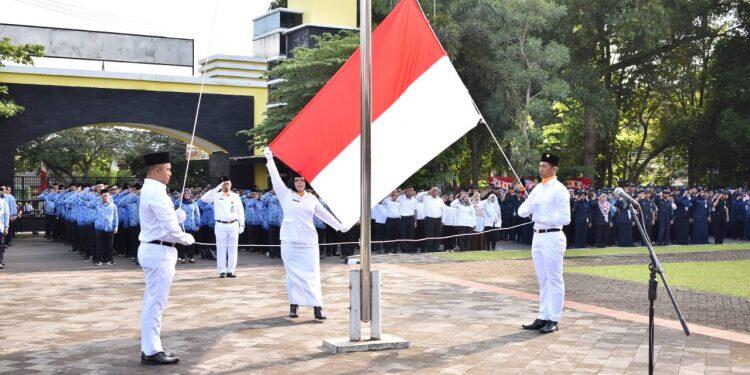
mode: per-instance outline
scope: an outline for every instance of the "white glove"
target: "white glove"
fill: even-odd
[[[176,211],[178,222],[179,224],[183,224],[185,222],[186,218],[186,213],[182,208],[178,208]]]
[[[184,238],[184,245],[189,246],[196,242],[195,241],[194,237],[190,234],[189,233],[185,233],[183,234]]]
[[[243,233],[245,229],[245,226],[243,225],[239,227],[239,233]]]
[[[263,153],[267,160],[269,160],[269,161],[273,159],[273,154],[270,148],[269,147],[265,147]]]

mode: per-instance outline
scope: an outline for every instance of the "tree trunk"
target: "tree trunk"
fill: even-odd
[[[478,184],[480,171],[480,158],[478,126],[470,132],[470,136],[471,162],[471,175],[472,183],[474,188],[478,188]]]
[[[584,106],[585,142],[584,147],[583,166],[586,167],[585,177],[594,178],[595,165],[597,152],[596,153],[597,136],[595,122],[595,110],[591,104]]]

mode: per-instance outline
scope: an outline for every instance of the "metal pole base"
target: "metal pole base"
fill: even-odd
[[[340,353],[396,349],[404,349],[410,347],[410,342],[399,337],[382,333],[381,326],[380,281],[380,275],[378,270],[371,271],[372,288],[371,299],[371,317],[369,335],[363,338],[362,332],[361,309],[361,293],[360,270],[350,270],[350,334],[348,338],[327,339],[323,341],[323,346],[326,351],[333,353]]]

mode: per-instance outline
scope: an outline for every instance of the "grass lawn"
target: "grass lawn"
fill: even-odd
[[[475,251],[444,253],[437,253],[436,255],[443,259],[451,261],[482,261],[512,259],[527,259],[531,258],[531,254],[530,250],[503,250],[501,251]],[[676,245],[659,247],[655,247],[657,254],[689,253],[694,252],[721,251],[744,250],[750,250],[750,243],[734,243],[736,244],[713,245],[690,245],[684,246]],[[577,249],[566,250],[565,258],[588,256],[623,255],[638,254],[647,254],[646,247],[609,247],[607,248]]]
[[[698,262],[690,263],[679,263],[663,264],[666,276],[670,286],[731,296],[750,298],[750,260],[743,260],[739,261]],[[589,266],[567,267],[566,272],[583,274],[621,280],[637,282],[647,284],[649,273],[647,265],[625,265],[623,266]]]

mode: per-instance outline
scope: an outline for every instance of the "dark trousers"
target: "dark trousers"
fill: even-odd
[[[658,246],[664,246],[669,245],[670,241],[670,229],[671,225],[669,222],[665,222],[661,221],[663,222],[658,222],[657,243]]]
[[[0,231],[0,264],[4,264],[4,248],[5,250],[4,241],[4,235],[3,231]]]
[[[268,236],[268,245],[280,245],[280,226],[269,225]],[[269,246],[269,252],[272,258],[280,257],[280,247],[276,246]]]
[[[69,235],[69,240],[73,251],[80,251],[77,238],[79,235],[77,223],[73,221],[69,222],[70,227],[68,231]]]
[[[96,245],[96,251],[93,257],[93,262],[109,262],[113,261],[113,232],[99,231],[95,231]]]
[[[387,241],[394,241],[398,239],[400,234],[399,228],[400,224],[400,218],[387,218],[385,225],[385,236]],[[385,245],[386,252],[390,251],[391,252],[396,253],[399,247],[397,242],[390,242]]]
[[[725,235],[726,235],[727,225],[726,219],[723,219],[717,216],[713,219],[712,224],[715,244],[723,244]]]
[[[448,251],[449,250],[451,251],[455,249],[457,244],[457,237],[450,237],[452,238],[447,238],[443,240],[444,250]],[[443,225],[442,228],[442,232],[444,236],[453,236],[457,234],[457,230],[455,226],[451,225]]]
[[[264,233],[261,225],[251,225],[250,230],[249,243],[255,245],[263,245],[267,242],[267,237]],[[259,247],[252,247],[250,251],[255,251],[259,253],[263,253],[263,248]]]
[[[176,244],[176,248],[178,251],[178,258],[183,259],[194,259],[195,253],[195,244],[189,245],[190,246],[180,244]],[[195,238],[197,238],[198,233],[194,231],[186,231],[190,234]]]
[[[650,236],[653,231],[653,227],[652,222],[651,220],[645,220],[643,224],[644,224],[644,230],[647,235]],[[641,239],[641,244],[646,247],[646,242],[645,240],[640,233],[640,231],[638,231],[639,238]]]
[[[588,228],[588,224],[585,220],[575,221],[574,228],[574,235],[573,248],[587,248]]]
[[[137,258],[137,253],[140,242],[138,238],[140,233],[140,226],[130,227],[129,240],[129,246],[130,254],[128,254],[128,257],[133,258]]]
[[[500,232],[495,229],[499,229],[495,227],[486,226],[483,234],[485,243],[485,249],[490,251],[494,251],[497,242],[499,238]]]
[[[425,239],[425,229],[424,227],[425,219],[417,220],[417,224],[415,230],[415,239]],[[418,242],[413,242],[413,248],[424,253],[425,249],[425,241],[420,241]]]
[[[435,237],[442,237],[442,218],[435,218],[427,217],[424,222],[425,236],[426,238]],[[430,252],[434,252],[439,251],[439,240],[425,240],[425,251]]]
[[[372,229],[372,241],[385,241],[385,223],[378,223],[374,220],[371,221]],[[383,251],[384,247],[384,244],[373,244],[371,249],[378,251]]]
[[[469,249],[471,238],[472,237],[468,235],[464,235],[457,238],[457,240],[459,251],[465,251]],[[473,231],[473,227],[463,226],[456,226],[456,234],[468,234]]]
[[[599,247],[605,247],[607,243],[608,239],[608,234],[609,224],[601,224],[596,226],[596,245]]]
[[[316,226],[316,231],[318,236],[319,250],[319,255],[322,259],[326,254],[326,248],[329,247],[322,244],[326,243],[326,233],[325,228],[317,228]]]
[[[399,239],[415,239],[415,220],[413,215],[411,216],[402,216],[400,220],[399,228],[400,235]],[[402,252],[414,252],[415,246],[414,242],[401,242],[400,247]]]
[[[54,225],[56,218],[54,215],[45,215],[45,238],[50,239],[48,238],[52,238]]]

